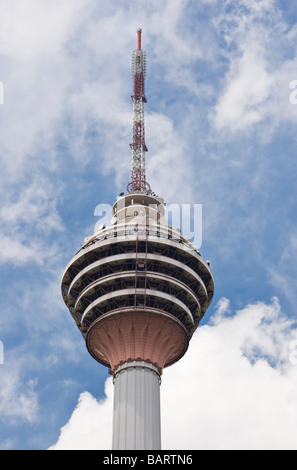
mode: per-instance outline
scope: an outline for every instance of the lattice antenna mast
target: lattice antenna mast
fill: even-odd
[[[127,192],[142,192],[147,193],[151,191],[150,186],[146,181],[145,164],[145,154],[148,150],[145,143],[144,114],[144,103],[147,101],[145,97],[145,85],[146,63],[146,53],[141,48],[141,35],[142,31],[139,27],[137,31],[138,45],[137,50],[134,51],[132,57],[132,69],[134,89],[131,97],[133,101],[133,140],[130,146],[132,150],[131,180],[127,187]]]

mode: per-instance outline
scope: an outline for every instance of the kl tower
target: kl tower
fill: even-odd
[[[173,227],[169,227],[165,219],[164,200],[153,193],[146,179],[145,155],[147,151],[145,142],[144,119],[146,55],[141,48],[141,29],[137,30],[137,47],[132,57],[133,91],[133,126],[131,179],[125,193],[121,193],[113,206],[113,216],[109,227],[101,226],[95,234],[86,238],[82,247],[68,264],[62,278],[62,296],[85,341],[87,349],[94,359],[108,368],[113,377],[114,388],[113,435],[112,449],[117,450],[161,450],[160,387],[163,369],[177,362],[186,352],[191,338],[213,297],[214,286],[212,274],[208,265],[193,247],[192,243]]]

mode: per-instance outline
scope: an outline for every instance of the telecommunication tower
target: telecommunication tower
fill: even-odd
[[[88,350],[95,360],[108,367],[114,382],[113,440],[112,444],[113,450],[159,450],[161,445],[160,400],[160,386],[163,369],[177,362],[186,352],[191,338],[213,297],[214,287],[213,277],[208,264],[194,248],[191,241],[165,221],[165,204],[163,199],[155,195],[146,180],[145,155],[147,148],[145,143],[144,120],[146,54],[141,48],[141,29],[137,30],[138,43],[132,57],[133,89],[133,125],[131,181],[127,184],[127,190],[118,197],[112,209],[113,216],[109,227],[100,227],[96,233],[86,238],[82,247],[68,264],[62,278],[62,296],[84,339]]]

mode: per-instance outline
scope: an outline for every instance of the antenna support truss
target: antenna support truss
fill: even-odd
[[[148,150],[145,141],[144,114],[144,105],[147,101],[145,97],[145,86],[146,64],[146,53],[141,48],[141,30],[140,27],[137,31],[137,50],[133,51],[132,58],[133,92],[132,98],[133,102],[133,139],[130,145],[132,152],[131,180],[127,187],[127,192],[150,192],[151,190],[150,185],[146,182],[145,165],[145,154]]]

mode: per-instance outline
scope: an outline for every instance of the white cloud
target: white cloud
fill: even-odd
[[[40,244],[36,245],[35,243],[25,242],[19,238],[3,235],[1,237],[0,259],[0,263],[6,263],[8,262],[17,265],[21,265],[26,263],[29,261],[34,261],[38,264],[43,264],[45,257],[51,257],[54,253],[51,249],[51,253],[44,253],[43,248]]]
[[[271,93],[272,80],[269,74],[261,53],[257,51],[258,47],[254,43],[246,49],[240,59],[235,59],[231,65],[230,70],[226,79],[226,87],[215,108],[215,125],[219,130],[227,128],[233,131],[244,130],[264,119],[265,112],[263,105]]]
[[[146,118],[148,132],[150,137],[150,142],[148,158],[149,158],[148,168],[149,182],[153,182],[152,189],[164,197],[167,202],[174,203],[178,201],[182,203],[194,200],[191,185],[184,182],[191,177],[193,171],[189,156],[186,152],[183,139],[178,137],[178,130],[172,119],[161,113],[152,113]]]
[[[291,418],[296,415],[297,401],[295,385],[297,371],[290,361],[289,345],[293,338],[291,328],[292,324],[281,313],[278,302],[275,298],[270,305],[259,303],[250,305],[237,312],[235,316],[222,316],[222,308],[218,308],[220,319],[218,323],[215,314],[213,323],[199,329],[190,346],[189,354],[177,365],[177,370],[169,369],[164,379],[167,395],[163,394],[163,448],[187,448],[218,449],[263,449],[296,448],[295,440],[297,421]],[[177,424],[169,409],[176,408],[176,403],[183,403],[182,412]],[[181,443],[173,431],[179,425],[180,436],[186,435],[187,439]]]
[[[3,120],[1,127],[1,143],[2,157],[6,169],[13,175],[22,175],[24,162],[28,165],[28,157],[41,148],[49,148],[56,126],[64,111],[64,99],[67,92],[67,88],[73,80],[71,73],[66,46],[75,29],[82,4],[80,0],[56,2],[30,0],[25,3],[18,0],[13,0],[8,4],[3,2],[1,21],[1,46],[0,53],[4,64],[1,71],[1,79],[4,84],[4,104],[1,109],[1,116]]]
[[[110,377],[106,382],[105,391],[107,398],[99,402],[89,393],[85,392],[80,395],[77,406],[72,415],[68,423],[61,429],[61,433],[58,442],[49,448],[49,450],[81,450],[108,449],[110,446],[112,433],[111,426],[111,421],[113,401],[113,385]]]
[[[25,380],[22,378],[22,374],[19,369],[19,361],[15,360],[15,366],[10,362],[9,355],[5,355],[5,364],[0,366],[1,368],[0,383],[0,417],[11,422],[15,422],[26,421],[31,423],[36,420],[38,413],[38,397],[35,389],[36,383],[36,379]]]
[[[83,14],[83,3],[79,0],[65,0],[61,2],[58,0],[44,0],[42,3],[37,0],[27,0],[26,4],[19,0],[12,0],[8,3],[3,0],[0,1],[2,13],[1,18],[1,53],[6,55],[13,59],[30,60],[36,61],[36,58],[47,57],[58,53],[64,44],[68,39],[69,31],[72,27],[76,16]],[[39,40],[35,41],[38,36]]]
[[[289,302],[292,307],[292,311],[295,311],[297,300],[296,284],[297,272],[297,234],[295,229],[295,233],[288,232],[284,238],[283,236],[284,241],[279,258],[270,261],[266,268],[269,276],[268,282],[276,289],[280,290]]]
[[[60,190],[55,188],[51,182],[43,177],[38,178],[34,177],[23,189],[18,188],[17,200],[14,194],[10,193],[6,193],[0,211],[0,215],[2,223],[12,225],[15,227],[23,223],[33,225],[35,230],[39,230],[42,232],[50,232],[51,230],[60,231],[63,229],[63,224],[56,209],[57,196]]]
[[[0,251],[0,263],[4,263],[8,262],[20,265],[32,261],[38,264],[42,264],[56,254],[58,249],[55,243],[48,243],[48,238],[50,234],[62,231],[64,227],[56,207],[58,195],[60,191],[46,178],[40,175],[37,177],[33,177],[29,183],[12,188],[2,188],[2,203],[0,211],[1,222],[0,227],[1,244]]]
[[[257,303],[251,304],[231,315],[229,299],[221,299],[211,323],[200,327],[191,342],[188,352],[178,363],[164,371],[161,388],[162,430],[162,449],[249,449],[296,449],[297,415],[297,398],[296,389],[297,369],[292,355],[294,352],[290,345],[296,345],[297,330],[293,328],[293,323],[282,313],[277,299],[273,299],[271,304]],[[106,399],[99,403],[87,392],[81,394],[77,407],[68,423],[63,427],[58,441],[50,449],[110,449],[111,443],[112,409],[113,393],[111,379],[108,379],[106,387]]]
[[[284,121],[296,122],[296,114],[289,102],[289,83],[294,77],[293,69],[296,70],[297,60],[296,53],[290,52],[294,50],[294,26],[291,30],[283,21],[279,11],[272,0],[254,1],[243,1],[236,3],[226,2],[225,11],[214,21],[226,44],[225,55],[229,62],[229,66],[223,81],[216,105],[210,114],[210,119],[217,130],[230,132],[248,131],[256,125],[266,120],[270,123],[265,129],[265,133],[261,137],[263,141],[270,138],[278,123]],[[285,55],[290,54],[294,54],[292,58],[286,60]]]

